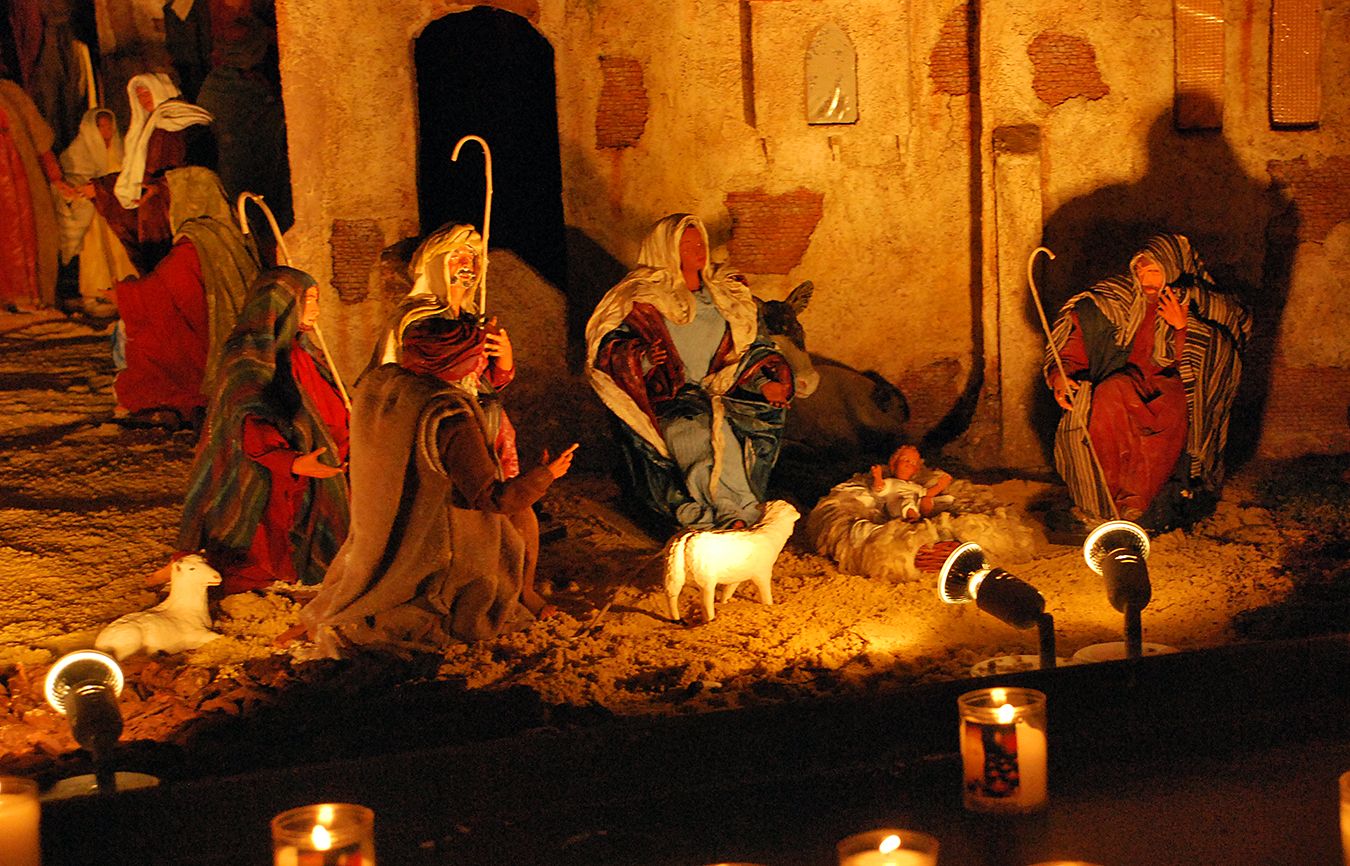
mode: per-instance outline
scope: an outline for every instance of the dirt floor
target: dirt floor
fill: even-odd
[[[604,454],[591,453],[549,493],[542,507],[566,533],[543,547],[540,576],[561,613],[495,640],[449,648],[443,659],[352,676],[356,683],[407,677],[477,695],[502,695],[535,707],[559,707],[600,716],[703,712],[762,703],[867,693],[968,676],[973,665],[990,657],[1037,652],[1036,632],[1014,630],[971,606],[944,606],[930,580],[897,583],[844,573],[805,544],[803,519],[775,565],[773,606],[761,605],[749,587],[719,608],[713,623],[674,624],[667,616],[661,588],[661,544],[624,512]],[[48,775],[77,760],[67,724],[40,701],[41,677],[59,654],[91,644],[99,629],[121,614],[151,607],[161,597],[144,582],[171,554],[194,437],[188,430],[130,429],[113,423],[107,322],[0,315],[0,769]],[[1156,536],[1149,561],[1154,598],[1144,614],[1144,640],[1188,651],[1245,640],[1350,630],[1350,511],[1344,475],[1350,460],[1343,456],[1246,465],[1230,478],[1216,513],[1191,529]],[[184,755],[213,719],[240,719],[285,701],[288,688],[333,676],[333,663],[309,661],[313,647],[300,643],[280,650],[272,640],[296,621],[300,589],[279,586],[273,592],[227,597],[213,607],[220,638],[187,655],[129,659],[123,743],[172,744]],[[1059,655],[1067,660],[1087,646],[1121,639],[1122,621],[1076,546],[1044,542],[1031,560],[1009,569],[1039,588],[1055,621]],[[1065,506],[1064,489],[1046,480],[1011,478],[986,474],[999,499],[1037,523]],[[685,589],[686,615],[697,608],[692,589]]]

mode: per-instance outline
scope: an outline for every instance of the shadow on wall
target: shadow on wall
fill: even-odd
[[[1046,219],[1043,239],[1058,258],[1045,266],[1040,282],[1047,317],[1053,322],[1062,303],[1098,280],[1126,272],[1130,258],[1155,233],[1169,231],[1187,235],[1221,290],[1237,294],[1255,316],[1252,340],[1244,354],[1242,380],[1231,417],[1227,461],[1230,466],[1250,458],[1255,451],[1270,384],[1274,342],[1288,293],[1299,218],[1293,203],[1270,183],[1247,174],[1221,131],[1178,132],[1170,109],[1156,117],[1147,132],[1148,164],[1145,174],[1135,182],[1109,185],[1065,203]],[[1040,388],[1031,418],[1051,463],[1053,434],[1061,413],[1048,388]],[[1041,327],[1030,295],[1024,312],[1032,328]]]
[[[586,362],[585,329],[587,321],[604,294],[626,275],[628,268],[579,227],[565,226],[568,295],[567,302],[567,358],[569,370],[580,375]]]

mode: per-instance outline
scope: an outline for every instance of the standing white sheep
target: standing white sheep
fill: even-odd
[[[687,580],[700,588],[707,622],[714,620],[714,595],[717,585],[723,585],[721,602],[729,600],[743,581],[753,581],[762,603],[772,604],[771,578],[773,566],[800,515],[790,503],[780,500],[766,502],[763,518],[750,529],[696,530],[687,532],[674,539],[667,555],[664,584],[672,619],[681,621],[679,596]]]
[[[148,610],[130,613],[120,617],[101,630],[95,641],[95,648],[111,654],[120,661],[143,648],[150,653],[161,651],[171,653],[196,648],[222,635],[209,629],[212,623],[207,607],[207,588],[221,583],[221,576],[200,554],[190,554],[172,563],[169,595],[163,602]]]

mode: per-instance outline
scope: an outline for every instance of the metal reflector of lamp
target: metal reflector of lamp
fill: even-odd
[[[1053,668],[1056,664],[1053,618],[1045,610],[1045,601],[1041,593],[1028,583],[1000,568],[993,567],[987,562],[982,548],[977,543],[967,542],[954,549],[944,562],[938,577],[938,593],[946,604],[960,604],[974,601],[979,609],[1017,629],[1040,628],[1040,667]]]

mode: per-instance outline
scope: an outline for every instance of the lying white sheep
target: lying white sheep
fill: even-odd
[[[120,617],[101,630],[95,641],[95,648],[111,654],[120,661],[141,649],[151,653],[162,651],[172,653],[196,648],[222,635],[209,629],[212,623],[207,607],[207,588],[221,583],[221,576],[200,554],[190,554],[172,563],[169,595],[163,602],[148,610],[130,613]]]
[[[780,500],[766,502],[763,518],[751,528],[740,530],[697,530],[684,533],[674,540],[667,555],[664,584],[672,619],[681,621],[679,596],[687,580],[700,588],[707,622],[714,620],[714,593],[718,584],[723,585],[721,602],[729,600],[740,584],[748,580],[754,582],[763,603],[772,604],[771,576],[773,566],[800,515],[790,503]]]

